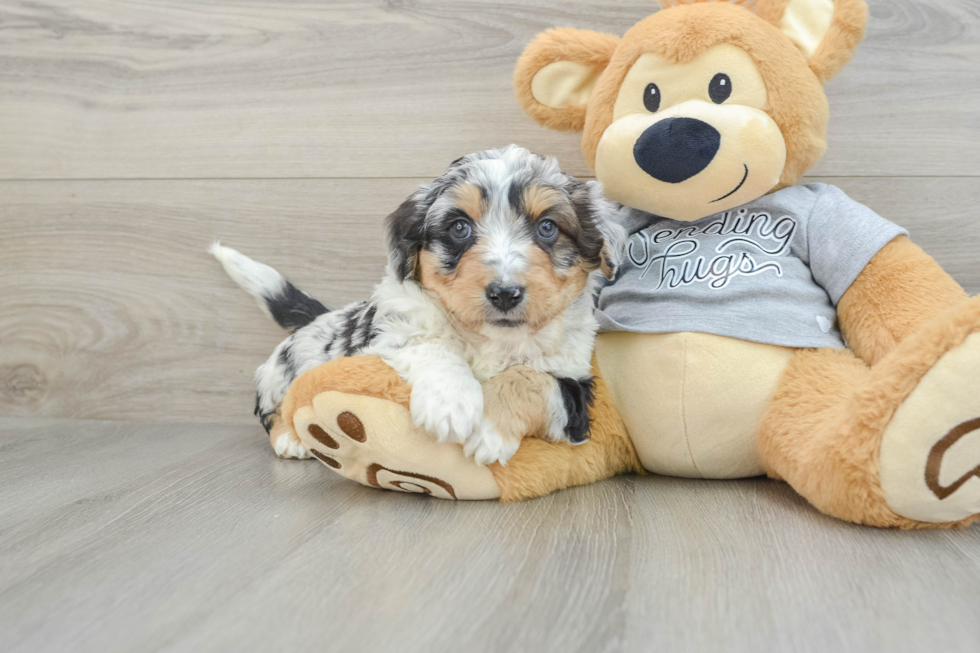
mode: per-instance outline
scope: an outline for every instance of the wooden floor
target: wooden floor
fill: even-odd
[[[784,485],[770,481],[705,482],[657,477],[622,477],[522,504],[450,502],[365,488],[326,471],[317,462],[276,460],[258,427],[7,419],[0,422],[0,648],[4,653],[150,651],[565,651],[933,651],[975,653],[980,648],[980,531],[902,533],[852,526],[818,514]]]
[[[383,271],[382,217],[461,154],[514,142],[557,157],[569,172],[587,174],[575,135],[546,132],[521,113],[510,89],[513,64],[524,45],[541,30],[558,24],[620,33],[653,10],[654,0],[288,0],[0,0],[0,651],[484,651],[980,651],[980,527],[953,533],[894,533],[850,526],[819,515],[785,486],[768,481],[706,482],[652,477],[616,479],[521,505],[448,503],[371,490],[343,481],[316,463],[277,461],[251,415],[251,376],[282,336],[204,251],[216,237],[279,269],[332,306],[364,297]],[[872,0],[868,33],[852,64],[826,86],[832,113],[828,153],[807,179],[832,183],[901,225],[973,294],[980,293],[980,4],[975,0]]]

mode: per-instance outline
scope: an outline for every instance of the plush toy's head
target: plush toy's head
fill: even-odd
[[[668,6],[633,26],[623,37],[568,28],[550,30],[538,36],[523,52],[515,73],[515,90],[524,110],[540,124],[560,131],[583,131],[582,147],[587,161],[605,187],[607,196],[629,206],[678,220],[693,220],[746,203],[772,190],[792,184],[824,154],[829,105],[821,86],[847,64],[862,36],[868,10],[863,0],[662,0]]]

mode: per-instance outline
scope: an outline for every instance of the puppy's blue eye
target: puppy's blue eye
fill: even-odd
[[[450,234],[454,239],[462,241],[469,239],[472,234],[472,228],[468,222],[464,220],[456,220],[450,228]]]
[[[558,230],[556,224],[551,220],[545,220],[539,221],[537,228],[537,234],[539,238],[545,241],[552,241],[558,236]]]

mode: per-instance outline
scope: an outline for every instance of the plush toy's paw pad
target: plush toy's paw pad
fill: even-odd
[[[465,458],[460,446],[449,443],[437,443],[428,434],[414,426],[409,410],[396,403],[375,398],[329,391],[315,396],[310,404],[299,408],[293,416],[293,423],[303,443],[318,460],[345,477],[376,488],[421,494],[448,499],[489,499],[499,497],[499,489],[490,471]]]
[[[343,469],[343,464],[335,457],[341,453],[341,443],[346,441],[343,436],[356,443],[364,443],[367,439],[363,423],[352,413],[345,411],[336,416],[337,429],[343,435],[334,438],[318,423],[314,422],[307,424],[305,431],[321,446],[311,445],[310,453],[330,468],[337,470]],[[350,451],[346,457],[350,458]]]
[[[969,336],[964,343],[946,353],[925,375],[914,390],[898,408],[883,436],[879,459],[880,481],[889,507],[898,514],[914,520],[937,523],[957,521],[980,513],[980,333]]]
[[[311,457],[309,450],[305,447],[295,433],[287,427],[280,426],[273,429],[270,434],[270,441],[277,456],[286,459],[307,459]]]

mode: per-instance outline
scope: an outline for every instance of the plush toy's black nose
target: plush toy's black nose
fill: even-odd
[[[677,183],[687,180],[705,169],[713,159],[720,146],[721,135],[715,128],[703,121],[687,117],[663,119],[645,130],[637,140],[634,146],[634,159],[641,169],[654,178],[669,183]]]
[[[486,296],[494,307],[503,312],[507,312],[522,302],[524,294],[524,289],[519,286],[502,286],[498,284],[490,284],[486,289]]]

